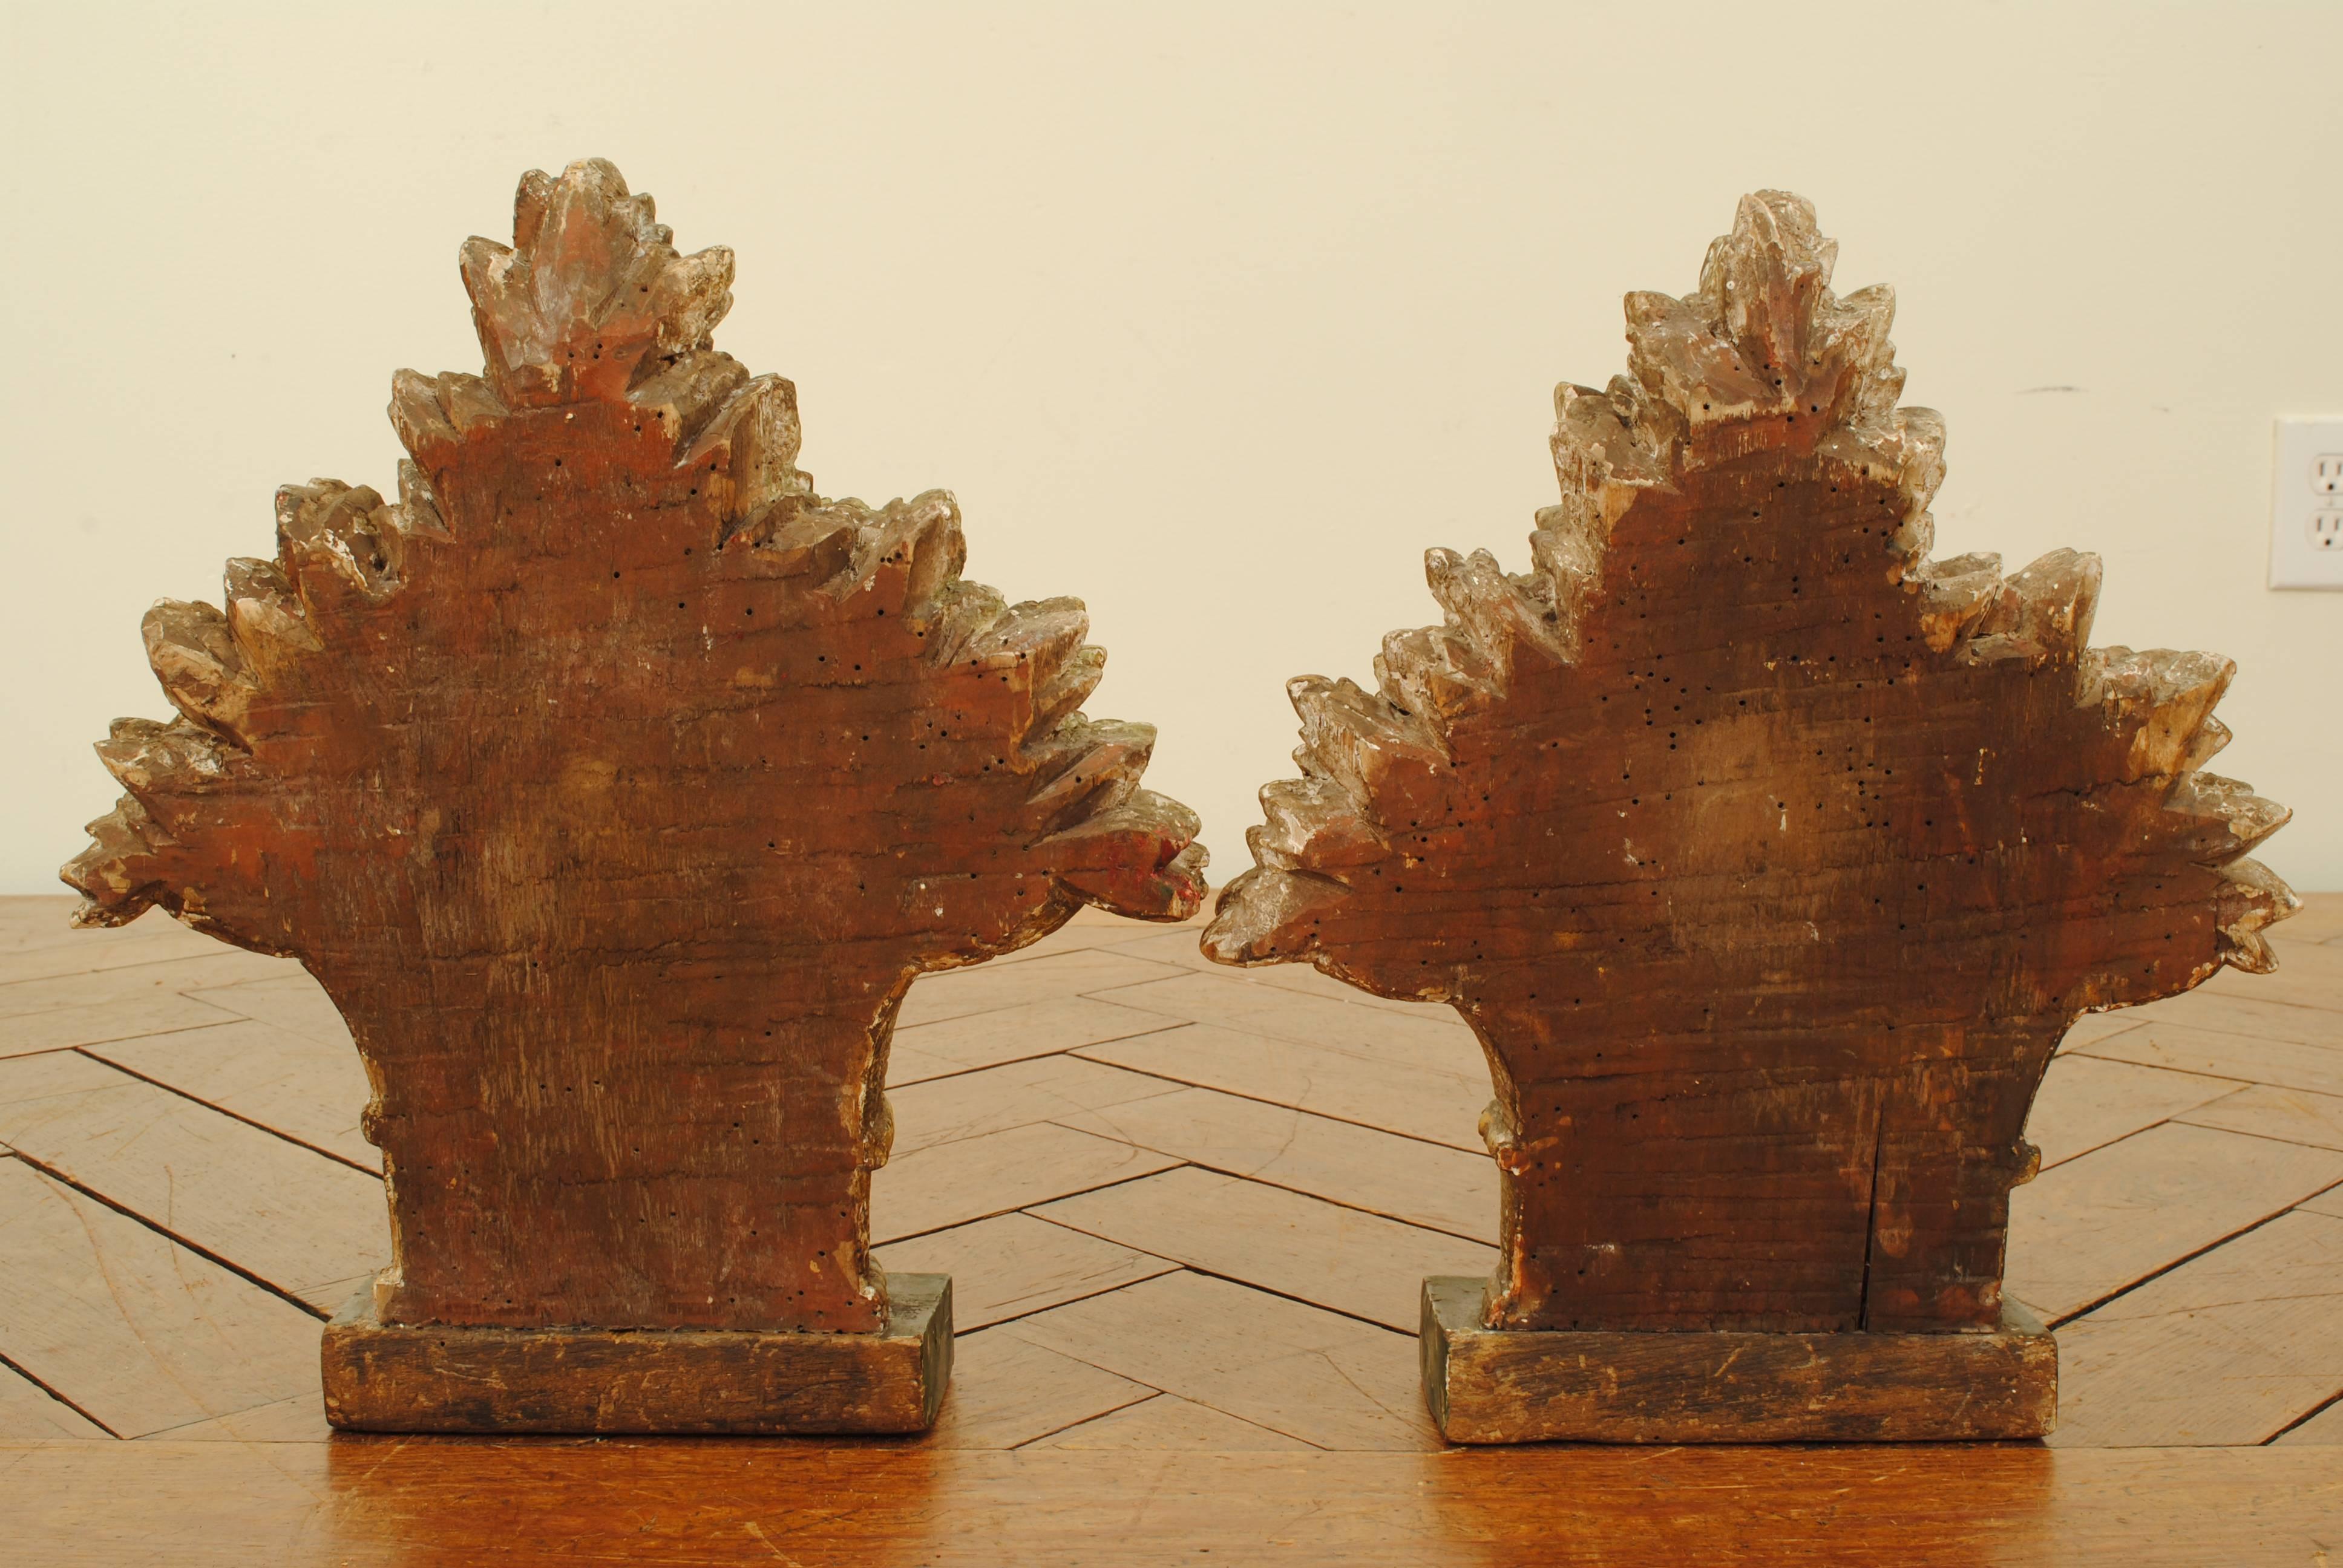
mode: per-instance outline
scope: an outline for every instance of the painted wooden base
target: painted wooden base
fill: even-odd
[[[945,1392],[952,1355],[950,1279],[946,1274],[889,1274],[887,1326],[874,1333],[781,1332],[385,1325],[377,1320],[371,1290],[355,1298],[325,1329],[321,1352],[326,1415],[335,1428],[373,1432],[716,1434],[855,1434],[914,1432],[932,1425]]]
[[[1487,1281],[1477,1277],[1431,1277],[1424,1281],[1421,1343],[1425,1395],[1433,1419],[1451,1442],[1504,1443],[1551,1440],[1630,1443],[2031,1439],[2050,1432],[2056,1418],[2056,1351],[2052,1335],[2025,1310],[2005,1301],[2000,1329],[1984,1333],[1494,1331],[1481,1323]]]

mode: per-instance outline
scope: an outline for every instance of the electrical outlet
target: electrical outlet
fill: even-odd
[[[2269,584],[2272,588],[2343,588],[2343,418],[2324,420],[2280,419],[2277,426]]]

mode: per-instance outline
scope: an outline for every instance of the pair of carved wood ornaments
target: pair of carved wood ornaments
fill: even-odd
[[[340,1427],[411,1431],[903,1432],[932,1422],[950,1371],[950,1281],[882,1273],[868,1255],[868,1191],[892,1136],[882,1080],[895,1014],[915,978],[1020,948],[1091,904],[1144,920],[1183,920],[1206,891],[1193,813],[1140,785],[1154,731],[1081,713],[1104,667],[1078,599],[1016,603],[964,578],[961,518],[942,491],[878,508],[820,497],[800,469],[793,387],[715,350],[731,254],[685,254],[607,162],[521,181],[511,247],[475,238],[461,252],[486,374],[397,375],[389,413],[407,451],[396,498],[324,480],[278,493],[277,557],[228,563],[223,607],[162,601],[143,633],[175,720],[120,720],[97,750],[128,792],[66,871],[85,925],[122,924],[154,905],[238,946],[301,959],[347,1019],[374,1090],[363,1127],[385,1155],[392,1261],[324,1333],[327,1412]],[[1944,431],[1934,412],[1900,407],[1885,288],[1838,297],[1808,203],[1771,191],[1745,198],[1688,297],[1628,297],[1629,375],[1557,392],[1558,504],[1537,514],[1529,572],[1434,549],[1426,570],[1443,623],[1385,639],[1376,689],[1298,678],[1301,778],[1273,783],[1202,948],[1232,965],[1302,961],[1380,996],[1453,1003],[1483,1044],[1495,1091],[1481,1128],[1503,1176],[1495,1276],[1424,1282],[1425,1395],[1447,1435],[1463,1442],[2036,1436],[2053,1420],[2055,1346],[2000,1291],[2008,1191],[2035,1168],[2023,1125],[2052,1050],[2078,1014],[2177,993],[2227,965],[2261,971],[2291,895],[2246,853],[2288,814],[2203,767],[2227,738],[2212,711],[2234,668],[2210,655],[2087,646],[2099,562],[2061,550],[2007,578],[1993,556],[1928,557]]]

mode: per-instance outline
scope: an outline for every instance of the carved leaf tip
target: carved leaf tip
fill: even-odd
[[[1332,878],[1305,870],[1287,870],[1260,864],[1233,879],[1221,890],[1213,920],[1202,936],[1202,951],[1214,961],[1238,967],[1254,967],[1308,959],[1318,951],[1322,918],[1348,895],[1345,886]]]
[[[1941,477],[1940,455],[1925,438],[1935,421],[1926,410],[1896,411],[1904,379],[1887,336],[1896,310],[1893,291],[1879,286],[1838,297],[1829,288],[1837,246],[1819,232],[1811,203],[1786,192],[1761,191],[1742,199],[1732,230],[1711,244],[1695,292],[1681,298],[1656,292],[1630,293],[1625,300],[1630,372],[1602,392],[1569,386],[1558,390],[1554,454],[1566,507],[1614,520],[1641,488],[1666,485],[1673,475],[1773,447],[1811,449],[1839,431],[1857,433],[1845,457],[1898,474],[1919,509]],[[1914,421],[1921,427],[1899,437],[1898,427]]]
[[[165,875],[158,849],[167,838],[137,799],[126,794],[111,813],[85,825],[92,842],[60,869],[60,879],[84,896],[70,920],[75,928],[117,927],[136,919],[162,899]]]
[[[537,170],[523,176],[516,196],[513,246],[475,236],[462,247],[460,265],[484,352],[488,384],[508,407],[530,407],[618,396],[659,362],[709,349],[714,327],[730,307],[733,253],[719,246],[688,256],[678,253],[648,194],[630,192],[618,168],[603,159],[571,164],[558,179]]]

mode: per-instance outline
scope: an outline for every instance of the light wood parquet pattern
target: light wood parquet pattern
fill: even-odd
[[[1204,962],[1192,931],[1085,914],[1042,943],[978,969],[920,980],[904,1008],[890,1078],[899,1136],[873,1191],[873,1238],[889,1267],[953,1273],[961,1330],[951,1395],[923,1451],[1091,1454],[1426,1453],[1440,1447],[1417,1393],[1415,1299],[1421,1275],[1479,1271],[1493,1255],[1494,1177],[1473,1129],[1489,1086],[1475,1041],[1447,1010],[1385,1002],[1292,967],[1238,972]],[[154,915],[113,933],[68,930],[67,899],[0,899],[0,1445],[140,1442],[185,1456],[193,1443],[326,1443],[315,1355],[318,1322],[388,1253],[377,1160],[355,1131],[366,1081],[335,1011],[295,965],[230,950]],[[2051,1065],[2028,1134],[2043,1150],[2043,1173],[2015,1195],[2007,1285],[2058,1330],[2063,1364],[2058,1450],[2337,1445],[2343,1432],[2343,895],[2320,896],[2274,934],[2283,968],[2271,979],[2226,973],[2190,995],[2082,1024]]]

